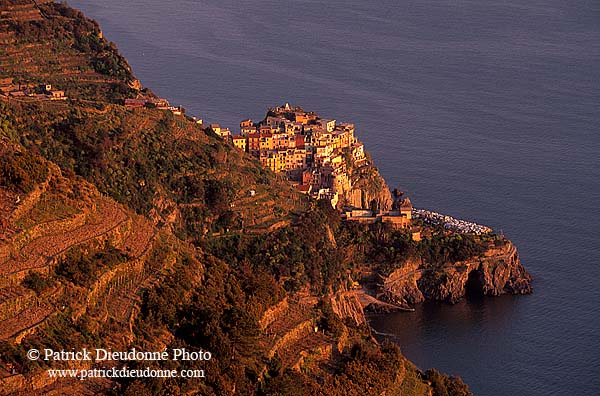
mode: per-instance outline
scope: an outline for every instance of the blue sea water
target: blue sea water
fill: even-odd
[[[523,263],[535,278],[534,295],[466,301],[453,306],[429,304],[418,306],[416,312],[372,317],[372,325],[380,332],[388,334],[417,365],[461,376],[477,395],[600,395],[600,156],[600,2],[593,0],[377,0],[281,1],[177,0],[73,0],[68,2],[99,21],[107,38],[117,43],[143,84],[209,122],[218,122],[234,130],[242,118],[260,119],[268,106],[289,102],[332,118],[352,122],[390,186],[406,191],[416,205],[481,223],[502,231],[518,245]]]

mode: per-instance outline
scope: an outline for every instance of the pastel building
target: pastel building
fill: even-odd
[[[215,134],[224,139],[228,139],[231,135],[230,129],[221,127],[219,123],[212,123],[214,124],[210,124],[210,129],[212,129]]]
[[[234,146],[235,147],[241,150],[246,152],[247,150],[247,138],[241,135],[234,135],[232,138],[232,142]]]

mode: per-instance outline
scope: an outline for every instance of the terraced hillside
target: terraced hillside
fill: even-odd
[[[333,338],[327,336],[319,330],[319,326],[315,320],[314,310],[316,301],[300,297],[291,300],[287,298],[266,312],[261,321],[264,332],[270,337],[267,356],[271,358],[277,356],[280,360],[283,367],[287,368],[298,367],[306,354],[317,352],[322,355],[322,360],[328,360],[334,342]]]
[[[81,13],[66,6],[49,1],[25,2],[4,1],[0,5],[0,81],[4,92],[19,91],[25,88],[34,88],[40,84],[50,84],[56,89],[64,91],[69,98],[80,100],[95,100],[100,97],[110,101],[115,101],[132,92],[138,86],[138,82],[131,77],[130,70],[124,58],[119,55],[113,45],[103,40],[101,31],[96,23],[85,18]],[[34,100],[27,97],[21,97],[13,100]]]
[[[87,253],[115,249],[122,253],[124,261],[107,272],[105,268],[99,268],[97,273],[98,283],[90,293],[98,294],[99,285],[108,285],[113,278],[118,278],[119,268],[144,260],[152,247],[155,232],[151,224],[110,199],[103,197],[90,185],[82,180],[75,181],[65,178],[58,167],[49,163],[46,179],[32,188],[29,193],[17,193],[4,187],[0,189],[0,195],[3,201],[12,201],[13,205],[6,210],[2,228],[3,234],[0,243],[0,294],[4,297],[3,304],[14,307],[16,311],[28,305],[27,301],[35,299],[35,295],[21,286],[33,278],[40,279],[60,271],[71,258],[70,254],[75,250]],[[18,331],[3,332],[3,339],[18,333]],[[4,316],[9,317],[8,311],[4,311]],[[143,273],[143,267],[136,272]]]
[[[9,164],[3,162],[4,175],[9,165],[13,183],[0,182],[0,202],[4,202],[2,224],[0,231],[0,341],[17,346],[22,343],[29,345],[36,340],[43,345],[53,342],[46,338],[49,331],[58,331],[67,323],[74,324],[89,323],[89,331],[98,332],[104,326],[106,341],[117,346],[124,346],[133,335],[132,324],[139,309],[143,290],[161,279],[161,272],[169,268],[174,260],[165,256],[157,256],[157,249],[163,248],[165,243],[149,221],[110,199],[102,196],[93,186],[81,179],[66,178],[57,166],[40,159],[35,163],[41,177],[36,180],[24,180],[26,175],[19,173],[19,157],[27,156],[25,149],[0,141],[0,158],[10,160]],[[27,372],[27,367],[17,367],[18,374],[5,368],[0,373],[0,380],[9,390],[15,386],[36,387],[33,383],[24,381],[23,369]]]
[[[125,98],[152,97],[152,92],[140,88],[127,63],[112,44],[105,41],[98,26],[73,9],[53,2],[15,2],[3,2],[0,26],[4,39],[0,41],[0,85],[15,125],[19,130],[18,140],[27,147],[33,147],[62,168],[83,176],[94,183],[100,191],[150,217],[155,224],[167,225],[188,237],[237,230],[247,232],[262,233],[290,224],[293,214],[306,208],[306,202],[283,181],[277,180],[254,160],[222,143],[219,138],[186,117],[151,108],[129,109],[122,105]],[[14,96],[9,93],[14,90],[39,91],[40,84],[51,84],[53,89],[65,90],[66,100],[49,100],[34,96]],[[18,17],[25,11],[39,16],[34,20]],[[247,196],[252,189],[260,192],[260,199]]]
[[[249,156],[231,147],[209,130],[183,115],[151,107],[129,108],[123,105],[123,98],[152,97],[150,90],[143,90],[114,46],[103,39],[99,26],[68,6],[48,1],[0,0],[0,394],[104,394],[137,395],[189,394],[213,395],[320,394],[430,394],[435,386],[428,383],[429,376],[408,363],[396,347],[378,345],[369,335],[359,305],[335,303],[336,295],[345,291],[350,272],[365,262],[365,250],[351,248],[362,236],[341,224],[339,215],[328,203],[310,201]],[[51,379],[46,373],[47,368],[74,368],[66,362],[29,361],[25,355],[30,348],[76,349],[86,347],[159,351],[169,347],[211,351],[216,358],[208,362],[157,362],[156,367],[174,369],[206,369],[206,379],[163,378],[108,380]],[[463,389],[462,381],[442,377],[452,385]],[[129,361],[130,367],[145,368]]]

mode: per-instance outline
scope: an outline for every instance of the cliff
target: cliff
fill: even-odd
[[[384,229],[342,223],[331,205],[308,200],[243,152],[239,152],[184,115],[152,107],[124,107],[124,99],[152,96],[148,90],[142,89],[115,45],[105,40],[97,24],[65,5],[47,1],[0,1],[0,51],[3,55],[0,73],[0,301],[2,324],[0,332],[0,394],[165,394],[199,393],[208,395],[323,394],[398,394],[409,395],[445,394],[431,382],[457,384],[458,380],[421,372],[403,358],[397,346],[376,344],[364,325],[361,298],[348,288],[349,277],[359,279],[353,272],[378,260],[400,268],[407,255],[417,257],[411,239]],[[30,348],[76,349],[85,347],[134,348],[147,351],[180,348],[210,350],[216,358],[205,367],[186,362],[157,362],[157,367],[173,369],[205,368],[209,375],[200,382],[182,378],[102,381],[48,378],[47,368],[74,368],[61,362],[28,361],[26,354]],[[367,164],[351,170],[347,198],[354,206],[388,209],[391,203],[387,185],[374,166]],[[497,269],[480,264],[482,284],[490,284],[486,290],[525,290],[524,274],[509,265],[500,276]],[[424,271],[425,264],[414,263],[414,285],[405,281],[406,290],[419,290],[424,297],[435,294]],[[440,295],[459,295],[459,287],[445,285]],[[49,98],[49,84],[59,97]]]
[[[526,294],[531,293],[531,277],[521,265],[516,247],[509,241],[501,248],[488,249],[483,256],[469,260],[452,263],[443,263],[435,267],[425,266],[421,259],[411,259],[403,266],[382,279],[379,290],[380,296],[386,300],[404,306],[409,306],[426,300],[443,301],[451,303],[455,303],[469,293],[480,295],[493,296],[504,294]]]
[[[374,206],[382,210],[387,210],[391,209],[392,203],[390,188],[375,166],[370,164],[359,166],[349,166],[348,171],[348,181],[342,189],[342,195],[343,199],[340,200],[340,205],[346,205],[361,208],[371,208]]]

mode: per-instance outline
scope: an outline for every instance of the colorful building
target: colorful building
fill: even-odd
[[[247,150],[247,138],[243,136],[239,135],[234,135],[232,138],[232,142],[234,146],[235,147],[241,150],[246,152]]]

